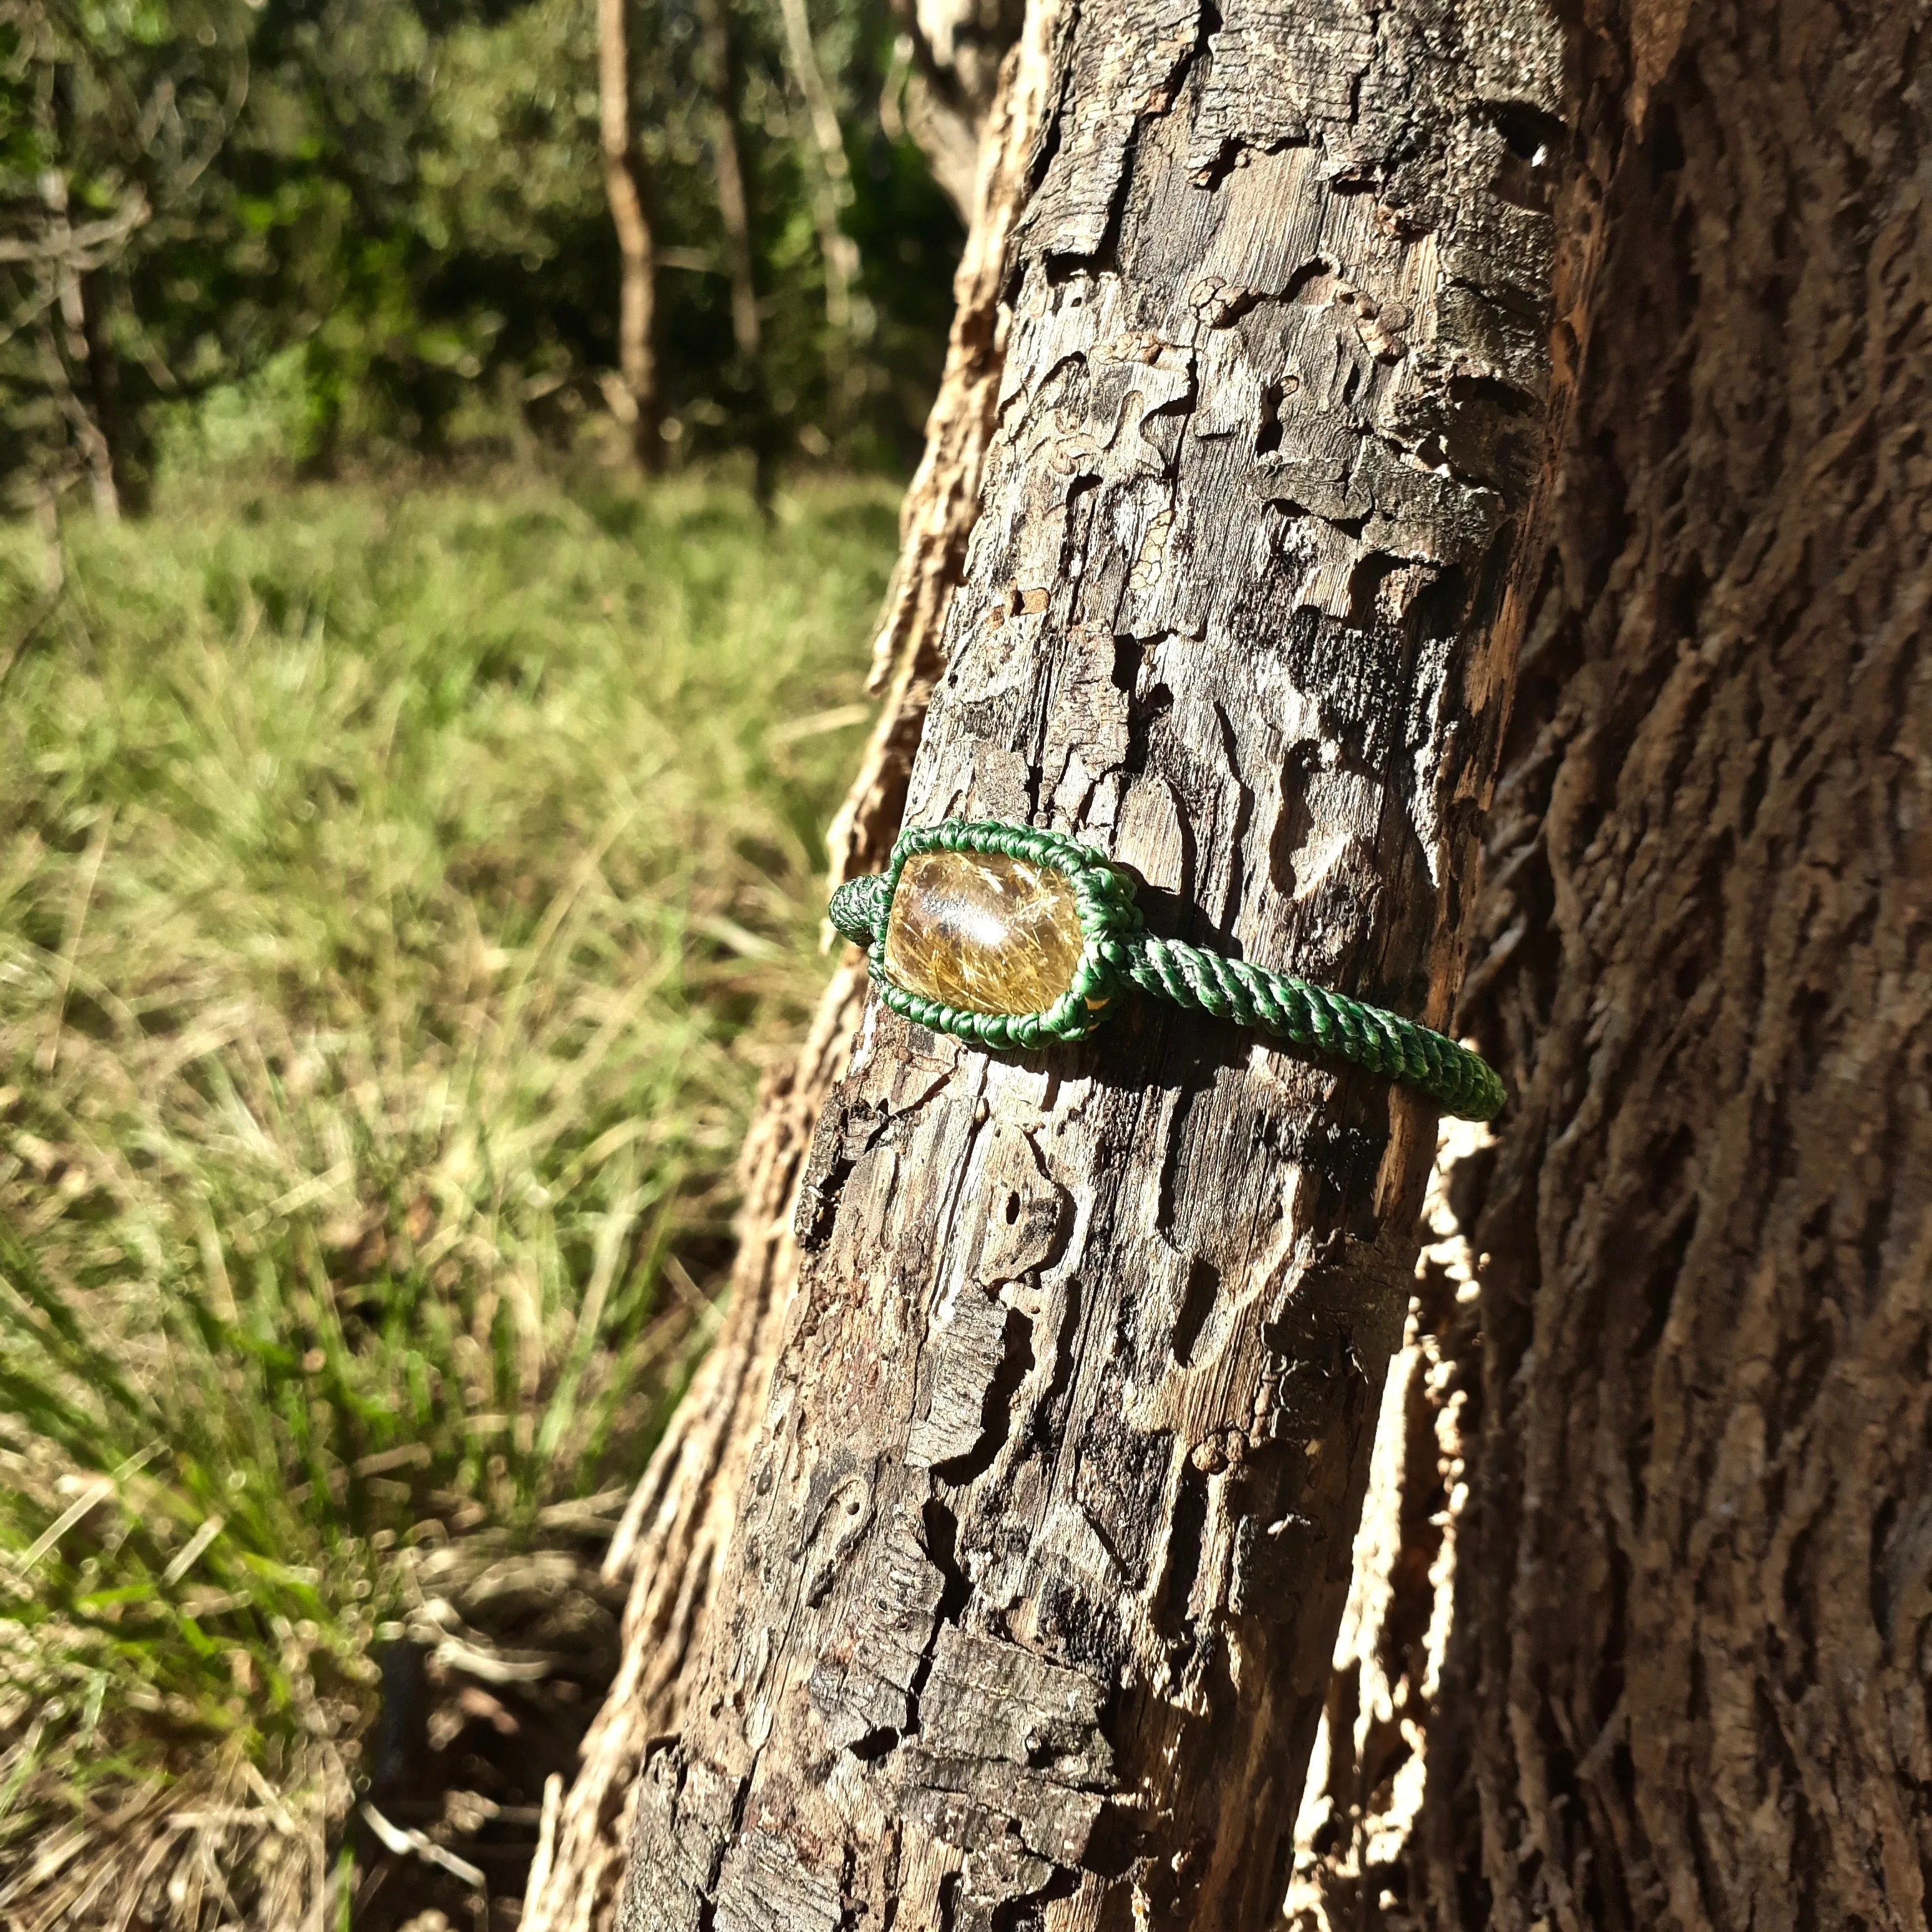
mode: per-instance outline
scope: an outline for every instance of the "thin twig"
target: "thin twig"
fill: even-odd
[[[360,1808],[365,1822],[386,1848],[398,1856],[412,1854],[445,1870],[464,1882],[479,1891],[485,1888],[485,1876],[482,1870],[436,1844],[418,1829],[398,1828],[366,1801]]]

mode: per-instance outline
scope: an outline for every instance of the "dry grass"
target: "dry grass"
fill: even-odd
[[[349,1910],[335,1852],[376,1705],[378,1638],[428,1614],[422,1564],[445,1550],[579,1552],[595,1544],[604,1495],[635,1473],[702,1340],[728,1244],[730,1162],[761,1062],[798,1023],[817,985],[818,833],[860,734],[862,644],[893,548],[889,491],[831,484],[785,499],[770,530],[735,492],[691,482],[640,494],[508,478],[480,488],[322,488],[254,499],[206,483],[146,526],[70,530],[65,596],[15,662],[0,697],[0,1924],[284,1924]],[[42,562],[24,532],[0,536],[0,645],[34,615]]]

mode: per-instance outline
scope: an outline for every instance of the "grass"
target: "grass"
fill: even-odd
[[[864,644],[894,547],[892,496],[883,485],[826,483],[783,498],[770,529],[735,490],[691,481],[638,490],[506,476],[466,488],[334,485],[250,495],[232,484],[183,482],[156,519],[119,530],[71,523],[59,604],[34,628],[44,564],[29,532],[0,532],[0,644],[22,638],[0,694],[0,1923],[86,1922],[92,1898],[150,1896],[173,1924],[292,1923],[325,1893],[346,1922],[336,1852],[376,1703],[378,1643],[423,1610],[425,1553],[528,1551],[590,1522],[637,1473],[703,1340],[729,1251],[730,1166],[761,1066],[798,1028],[818,982],[820,831],[857,748]]]

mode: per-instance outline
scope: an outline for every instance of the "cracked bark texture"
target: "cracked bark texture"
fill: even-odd
[[[1462,1018],[1502,1065],[1516,1097],[1496,1137],[1446,1177],[1474,1279],[1464,1299],[1424,1283],[1418,1331],[1436,1355],[1414,1392],[1394,1544],[1331,1701],[1330,1772],[1310,1817],[1295,1893],[1299,1927],[1898,1930],[1925,1925],[1932,1880],[1932,681],[1923,644],[1932,586],[1932,347],[1928,8],[1862,0],[1842,6],[1657,4],[1604,12],[1589,141],[1605,256],[1553,496],[1489,847]]]
[[[998,1060],[911,1028],[874,1004],[819,1121],[793,1223],[800,1272],[680,1727],[645,1762],[620,1924],[644,1928],[1265,1925],[1280,1913],[1302,1770],[1321,1712],[1384,1366],[1401,1334],[1433,1128],[1414,1100],[1192,1016],[1145,1007],[1076,1051]],[[906,801],[913,823],[962,812],[1028,820],[1086,837],[1141,874],[1156,927],[1328,980],[1444,1024],[1458,978],[1463,904],[1507,703],[1515,621],[1507,566],[1544,451],[1552,226],[1541,176],[1562,125],[1562,41],[1551,14],[1525,0],[1366,7],[1090,0],[1028,20],[1052,78],[1001,286],[1007,340],[978,514]]]

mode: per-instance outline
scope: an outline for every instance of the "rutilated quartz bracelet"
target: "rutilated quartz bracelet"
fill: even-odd
[[[1114,1010],[1116,994],[1125,985],[1345,1059],[1415,1088],[1451,1114],[1479,1121],[1494,1118],[1506,1099],[1500,1077],[1481,1057],[1429,1028],[1286,973],[1271,971],[1146,932],[1129,877],[1090,849],[1058,834],[998,821],[951,820],[902,832],[884,873],[852,879],[833,893],[829,911],[835,927],[867,951],[871,976],[886,1006],[914,1022],[992,1048],[1024,1048],[1084,1038]]]

